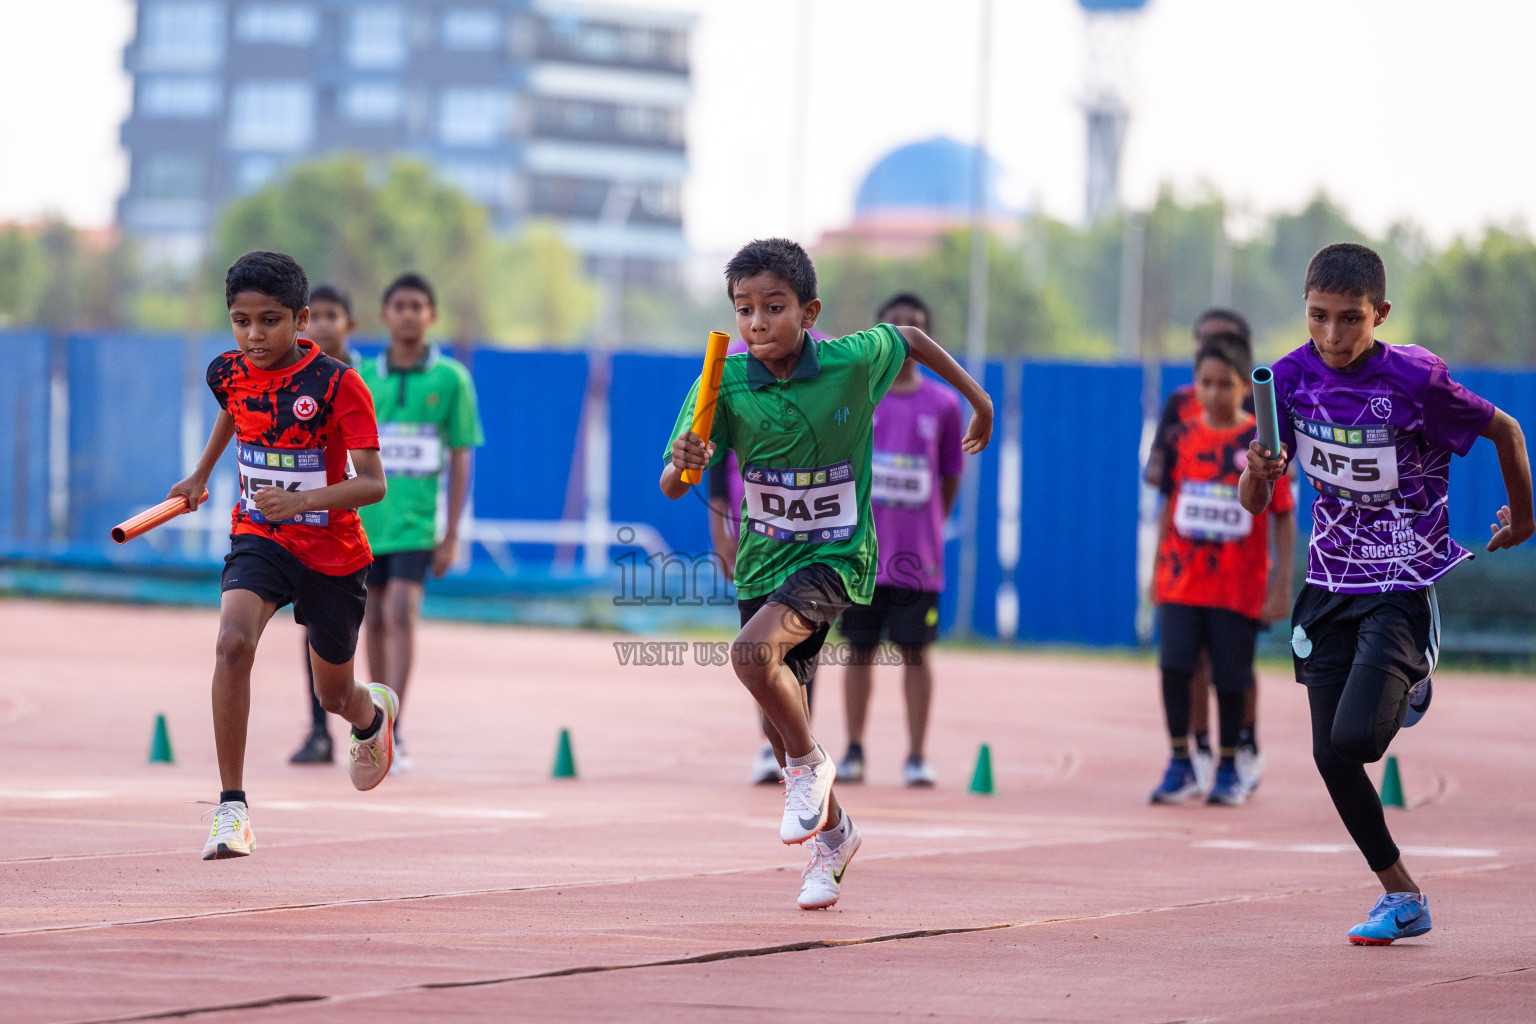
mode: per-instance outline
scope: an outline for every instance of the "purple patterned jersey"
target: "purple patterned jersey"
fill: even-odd
[[[1280,359],[1273,367],[1282,441],[1319,494],[1314,504],[1307,582],[1335,593],[1368,593],[1423,589],[1471,554],[1450,538],[1447,498],[1450,455],[1465,455],[1493,417],[1494,405],[1451,380],[1444,361],[1419,346],[1381,344],[1363,365],[1345,372],[1328,367],[1311,342]]]

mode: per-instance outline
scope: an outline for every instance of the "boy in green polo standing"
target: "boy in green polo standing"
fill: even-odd
[[[801,246],[784,238],[749,242],[726,265],[726,284],[748,352],[726,357],[711,436],[707,441],[690,431],[699,383],[689,392],[674,428],[659,486],[670,499],[688,493],[683,470],[704,470],[734,449],[743,476],[745,499],[735,576],[742,627],[732,648],[734,671],[765,713],[768,737],[784,770],[787,792],[780,839],[788,845],[815,839],[797,902],[802,909],[827,908],[837,901],[843,875],[862,838],[831,792],[836,766],[812,735],[802,687],[811,677],[831,624],[851,605],[871,602],[878,557],[870,497],[874,410],[909,356],[958,389],[975,411],[961,448],[972,455],[984,449],[991,435],[992,404],[985,391],[921,329],[884,324],[844,338],[818,342],[806,336],[820,312],[814,266]]]
[[[409,272],[395,279],[384,292],[381,317],[391,337],[386,351],[374,359],[362,361],[358,368],[373,397],[380,433],[380,452],[389,487],[386,498],[368,510],[362,521],[375,556],[367,579],[366,641],[370,674],[399,694],[402,712],[414,653],[414,636],[428,567],[437,579],[444,575],[457,556],[459,526],[468,492],[471,449],[485,442],[473,384],[466,367],[426,341],[427,332],[436,321],[435,294],[427,279]],[[446,532],[438,536],[439,484],[446,460],[447,470]],[[397,715],[395,730],[395,768],[405,771],[410,763],[400,739]]]

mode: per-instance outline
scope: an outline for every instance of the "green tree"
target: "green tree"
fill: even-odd
[[[224,320],[222,281],[224,270],[245,251],[265,249],[287,252],[303,265],[312,284],[329,281],[352,294],[361,332],[381,333],[378,298],[389,281],[405,271],[418,271],[432,281],[438,293],[439,331],[461,341],[484,336],[492,246],[485,212],[457,189],[439,180],[420,162],[398,159],[379,170],[360,157],[347,155],[299,165],[282,178],[227,206],[218,224],[209,275],[220,325]]]
[[[36,227],[0,226],[0,325],[40,324],[55,330],[116,328],[124,323],[131,293],[133,273],[133,250],[121,237],[103,237],[83,232],[59,220],[51,219]]]
[[[563,241],[555,225],[534,222],[519,237],[495,244],[492,257],[491,284],[486,299],[489,341],[518,346],[574,343],[590,337],[596,308],[597,288],[583,273],[580,256]]]
[[[1408,294],[1415,311],[1412,340],[1451,360],[1463,360],[1476,364],[1536,364],[1536,245],[1528,235],[1504,229],[1488,229],[1476,244],[1460,238],[1442,253],[1431,256],[1416,273]]]

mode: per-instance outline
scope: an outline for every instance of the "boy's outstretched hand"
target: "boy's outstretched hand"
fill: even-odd
[[[990,441],[993,425],[993,411],[990,403],[985,407],[974,412],[961,445],[963,452],[973,455],[985,449]]]
[[[1497,511],[1497,523],[1490,525],[1492,535],[1486,549],[1491,552],[1504,548],[1512,548],[1531,538],[1536,531],[1536,524],[1529,523],[1517,524],[1513,523],[1510,506],[1506,504]]]
[[[168,493],[167,498],[182,497],[186,500],[190,511],[196,511],[201,503],[207,484],[193,476],[184,479],[175,484]]]
[[[1278,480],[1285,474],[1287,447],[1282,444],[1279,457],[1275,457],[1268,449],[1256,439],[1251,442],[1248,450],[1247,471],[1255,478],[1271,482]]]
[[[673,464],[680,472],[692,469],[700,471],[706,469],[716,447],[712,442],[706,442],[691,431],[686,431],[673,442],[672,455]]]

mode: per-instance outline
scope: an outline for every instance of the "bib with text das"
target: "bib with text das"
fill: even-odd
[[[743,475],[748,529],[776,541],[800,543],[848,539],[858,524],[857,490],[851,462],[846,461],[834,465],[803,470],[749,466]]]

